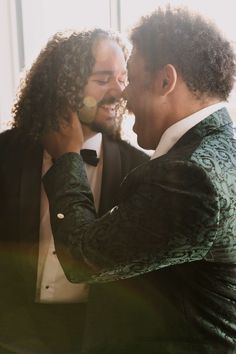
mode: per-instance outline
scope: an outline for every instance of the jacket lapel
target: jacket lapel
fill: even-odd
[[[36,284],[37,270],[38,255],[39,237],[40,215],[41,177],[43,151],[41,147],[36,145],[27,148],[25,151],[24,159],[21,177],[20,196],[19,205],[20,212],[19,213],[19,227],[22,250],[22,263],[26,268],[24,273],[26,282],[29,286],[29,291],[34,291],[31,296],[35,296],[35,287],[31,284]]]
[[[103,140],[102,144],[103,150],[103,166],[102,181],[100,202],[99,211],[99,216],[103,215],[106,212],[112,208],[117,202],[117,192],[121,183],[121,160],[119,146],[116,142],[103,135]]]
[[[41,182],[42,155],[42,150],[40,146],[33,146],[26,150],[24,159],[21,179],[20,198],[20,227],[21,239],[26,241],[30,243],[38,240],[38,236],[40,213],[40,204]]]

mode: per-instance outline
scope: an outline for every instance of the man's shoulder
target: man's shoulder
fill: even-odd
[[[22,149],[28,149],[28,148],[31,144],[28,138],[23,134],[22,134],[20,130],[16,128],[12,128],[7,130],[0,133],[0,155],[9,154],[11,150],[12,154],[15,151],[22,151]]]
[[[5,149],[6,149],[13,144],[14,144],[14,142],[17,138],[17,134],[18,136],[16,129],[9,129],[0,133],[0,149],[2,153]]]
[[[20,139],[22,135],[21,134],[18,129],[14,128],[3,131],[3,132],[0,133],[0,144],[7,144],[16,140]]]

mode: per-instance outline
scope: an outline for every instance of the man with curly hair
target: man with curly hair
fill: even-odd
[[[120,319],[120,327],[124,334],[108,353],[163,354],[204,354],[236,354],[236,142],[233,136],[232,121],[224,105],[233,87],[236,71],[235,54],[228,40],[206,19],[185,9],[173,9],[169,7],[157,11],[142,20],[132,33],[133,50],[128,63],[129,84],[125,90],[124,95],[128,102],[128,107],[135,115],[134,131],[137,135],[139,144],[146,149],[156,149],[151,160],[132,171],[123,182],[119,204],[101,218],[97,218],[79,151],[83,138],[80,123],[71,117],[73,129],[67,129],[65,137],[63,126],[55,136],[49,133],[44,139],[44,143],[56,160],[53,166],[43,178],[51,209],[51,221],[58,257],[68,278],[72,281],[103,282],[132,277],[139,279],[143,286],[133,299],[139,304],[139,312],[134,314],[133,327],[126,328],[124,319]],[[52,137],[56,140],[53,151],[46,141]],[[91,353],[102,353],[97,346]]]
[[[72,284],[66,279],[56,253],[51,229],[48,202],[41,180],[43,175],[53,163],[51,156],[44,150],[41,143],[42,138],[49,129],[57,131],[62,123],[66,129],[72,114],[82,121],[85,140],[83,151],[88,179],[92,189],[98,214],[101,215],[116,204],[119,186],[125,175],[132,169],[147,159],[146,155],[120,139],[120,129],[122,109],[121,95],[126,83],[126,63],[128,52],[125,44],[117,33],[96,29],[91,31],[58,33],[49,41],[32,66],[21,85],[16,103],[13,108],[14,128],[0,134],[0,181],[1,209],[0,217],[1,251],[0,264],[1,268],[0,323],[0,353],[37,354],[80,354],[85,321],[89,288],[87,284]],[[99,301],[95,286],[90,294]]]

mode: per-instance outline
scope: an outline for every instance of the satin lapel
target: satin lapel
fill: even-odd
[[[122,174],[121,173],[121,159],[119,146],[116,142],[109,139],[105,136],[103,136],[103,141],[102,145],[103,149],[103,170],[102,179],[101,194],[99,210],[99,215],[102,215],[113,207],[117,202],[117,198],[120,185],[122,181],[121,178]]]
[[[43,152],[41,147],[37,145],[26,149],[22,171],[21,179],[20,200],[20,216],[19,221],[20,225],[19,229],[20,233],[21,244],[23,247],[22,251],[23,263],[31,268],[26,271],[29,277],[29,272],[31,272],[30,276],[34,284],[36,284],[37,266],[38,254],[39,236],[40,214],[41,179],[41,173]]]

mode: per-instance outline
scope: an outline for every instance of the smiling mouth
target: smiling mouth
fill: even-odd
[[[107,105],[103,104],[105,105],[100,105],[99,108],[103,109],[107,114],[109,118],[115,118],[116,114],[116,106],[114,105]]]

